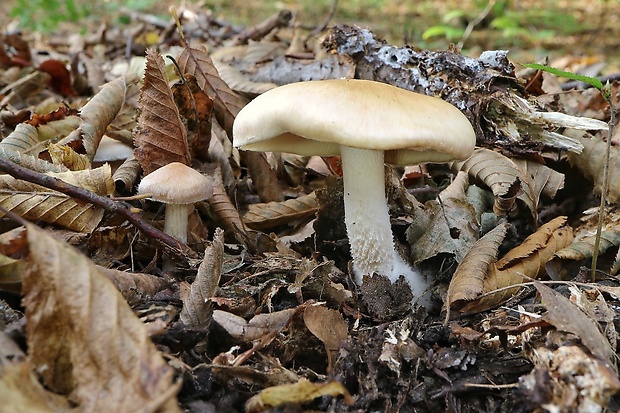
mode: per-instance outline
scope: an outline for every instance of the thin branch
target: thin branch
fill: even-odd
[[[132,212],[131,206],[127,203],[115,201],[109,198],[97,195],[83,188],[78,187],[51,176],[36,172],[16,164],[5,158],[0,157],[0,171],[7,173],[15,178],[30,182],[64,194],[81,201],[93,204],[105,210],[122,216],[150,239],[156,240],[167,254],[175,257],[180,260],[185,260],[189,257],[194,258],[198,257],[197,253],[184,244],[145,221],[138,215]]]

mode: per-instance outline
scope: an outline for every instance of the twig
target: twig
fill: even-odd
[[[333,0],[328,14],[322,23],[312,29],[307,38],[308,39],[312,38],[325,29],[335,14],[335,13],[337,9],[338,0]]]
[[[288,24],[292,17],[292,12],[288,10],[282,10],[252,27],[247,28],[237,35],[234,39],[233,44],[236,45],[246,44],[250,40],[258,40],[264,37],[269,33],[276,28],[284,27]]]
[[[599,209],[597,229],[593,251],[591,273],[591,281],[594,282],[596,277],[596,269],[599,251],[603,222],[605,215],[606,198],[609,186],[609,172],[611,145],[612,138],[614,133],[615,123],[615,107],[612,96],[610,83],[608,82],[604,88],[600,91],[610,107],[610,116],[605,156],[605,160],[603,172],[603,186],[601,189],[601,200]]]
[[[460,50],[463,48],[464,44],[467,40],[471,34],[476,25],[477,25],[490,13],[492,9],[495,4],[496,0],[490,0],[487,5],[484,9],[474,20],[470,21],[463,34],[457,46],[457,49]]]
[[[146,235],[148,239],[153,239],[160,243],[163,248],[164,252],[181,260],[198,257],[197,253],[184,244],[145,221],[138,215],[131,211],[131,206],[123,202],[118,202],[106,197],[100,196],[82,188],[72,185],[57,178],[30,170],[19,165],[5,158],[0,157],[0,171],[7,173],[15,178],[30,182],[59,192],[81,201],[93,204],[109,212],[121,215],[135,227]]]

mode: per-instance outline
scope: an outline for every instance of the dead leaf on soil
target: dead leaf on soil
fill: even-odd
[[[55,239],[34,225],[27,225],[29,252],[23,286],[27,321],[28,359],[40,375],[46,387],[55,392],[64,395],[84,412],[120,411],[163,412],[180,412],[174,396],[180,387],[173,383],[173,373],[147,335],[146,327],[138,320],[123,298],[107,279],[103,277],[88,259],[66,244]]]
[[[582,343],[591,351],[593,355],[609,365],[614,365],[615,356],[615,352],[607,339],[603,334],[597,321],[587,315],[575,304],[561,294],[543,284],[536,283],[535,286],[542,298],[542,303],[547,310],[543,317],[546,321],[555,326],[558,330],[574,334],[579,337]]]
[[[331,381],[323,383],[315,383],[305,380],[300,380],[299,382],[291,384],[285,384],[268,388],[263,390],[248,400],[246,404],[246,413],[257,413],[262,412],[272,407],[276,407],[288,403],[299,404],[310,401],[316,398],[326,396],[343,396],[345,403],[351,405],[354,401],[346,388],[339,382],[335,381]]]
[[[348,324],[340,312],[336,310],[317,305],[307,307],[304,312],[304,321],[308,330],[323,342],[325,346],[328,358],[328,367],[327,371],[331,371],[336,354],[341,345],[348,337]]]
[[[165,70],[165,63],[159,52],[149,48],[147,55],[145,76],[139,99],[140,114],[135,139],[136,149],[133,154],[146,175],[167,164],[177,162],[187,165],[191,165],[191,159],[187,137],[187,133],[174,99]]]
[[[539,230],[524,240],[522,244],[514,248],[489,268],[485,276],[481,296],[499,289],[497,292],[469,302],[458,308],[459,313],[466,314],[480,312],[498,305],[511,298],[519,287],[503,289],[507,287],[534,279],[538,279],[545,274],[545,265],[555,252],[571,244],[573,240],[572,228],[566,224],[567,217],[557,217],[539,228]]]
[[[606,160],[606,147],[607,143],[599,137],[584,133],[578,135],[577,139],[583,144],[584,148],[583,152],[579,153],[568,153],[569,162],[580,170],[586,178],[593,182],[595,191],[600,194],[603,183],[603,170]],[[607,197],[608,202],[616,204],[620,202],[620,148],[616,146],[612,145],[609,161],[609,185]]]
[[[287,326],[293,315],[299,311],[303,310],[302,306],[296,308],[279,311],[271,313],[259,314],[247,321],[243,318],[231,313],[219,310],[213,311],[213,320],[228,332],[232,337],[241,338],[247,341],[257,340],[270,333],[276,332],[281,330]]]
[[[318,204],[315,193],[312,193],[280,202],[258,203],[249,205],[247,212],[244,213],[242,218],[245,224],[252,229],[263,230],[286,224],[298,220],[307,218],[313,216],[318,209]]]
[[[196,277],[190,288],[189,292],[186,297],[182,297],[183,303],[183,307],[180,314],[180,321],[186,325],[196,328],[206,328],[211,320],[212,312],[212,303],[210,299],[215,296],[222,271],[224,248],[224,234],[221,228],[216,229],[212,243],[206,248],[203,260],[198,269]]]
[[[484,280],[491,266],[496,259],[498,250],[503,240],[510,225],[506,223],[501,223],[488,233],[481,238],[473,245],[456,270],[449,285],[445,306],[448,310],[447,318],[449,319],[450,311],[457,311],[467,302],[473,300],[482,293],[484,286]]]

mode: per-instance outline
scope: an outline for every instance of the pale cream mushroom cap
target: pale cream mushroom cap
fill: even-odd
[[[233,126],[234,146],[244,150],[284,152],[305,155],[340,155],[340,145],[363,149],[384,150],[385,162],[404,165],[425,162],[444,162],[456,159],[466,159],[472,154],[476,139],[475,133],[468,119],[457,108],[441,99],[412,92],[383,83],[373,81],[349,79],[339,79],[293,83],[275,88],[257,97],[240,111]]]
[[[169,204],[192,204],[199,201],[207,199],[212,195],[213,191],[211,180],[209,178],[190,167],[178,162],[173,162],[158,169],[144,177],[140,183],[138,189],[139,194],[150,193],[153,200]]]

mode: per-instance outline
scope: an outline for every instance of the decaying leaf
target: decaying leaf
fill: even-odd
[[[150,49],[147,53],[146,69],[144,83],[142,87],[139,100],[140,112],[135,140],[136,149],[134,155],[136,159],[140,164],[146,175],[165,165],[174,162],[179,162],[186,165],[191,165],[191,159],[187,137],[187,133],[174,100],[172,91],[165,73],[165,64],[163,58],[157,51]]]
[[[438,195],[438,199],[426,202],[422,211],[415,210],[414,221],[407,230],[407,238],[411,246],[411,257],[415,264],[443,253],[454,255],[456,262],[461,262],[467,252],[479,236],[479,229],[474,208],[470,204],[465,194],[468,183],[467,173],[460,172],[451,184]]]
[[[541,193],[551,197],[555,196],[556,191],[563,187],[563,175],[545,166],[528,161],[514,161],[499,153],[485,148],[476,148],[472,156],[464,161],[456,161],[451,163],[451,167],[455,169],[468,172],[472,178],[483,181],[494,193],[496,200],[494,207],[494,212],[499,215],[504,215],[514,208],[514,202],[516,198],[522,200],[536,219],[538,205]]]
[[[88,169],[90,166],[90,162],[86,156],[79,154],[67,145],[58,145],[51,142],[47,146],[47,150],[53,163],[56,164],[63,165],[72,171]]]
[[[328,371],[332,371],[331,370],[336,353],[342,344],[348,337],[348,325],[343,316],[339,311],[321,306],[308,306],[304,312],[304,321],[309,331],[324,343],[328,357]]]
[[[584,147],[584,151],[578,154],[574,153],[568,153],[569,162],[580,170],[586,178],[593,182],[595,191],[599,193],[603,187],[603,170],[606,160],[606,147],[607,143],[602,139],[588,134],[580,134],[577,138]],[[618,203],[620,200],[620,148],[612,145],[609,161],[609,185],[607,198],[610,203]]]
[[[272,202],[264,204],[257,203],[249,205],[247,212],[243,214],[242,219],[247,226],[253,229],[262,230],[282,225],[298,220],[307,218],[312,216],[316,213],[318,206],[315,193],[312,193],[280,202]]]
[[[65,144],[75,141],[81,141],[81,142],[91,163],[100,141],[104,135],[108,126],[114,119],[121,109],[125,101],[125,95],[128,84],[131,80],[121,77],[104,85],[98,93],[85,105],[80,110],[80,126],[60,141],[59,144]]]
[[[594,251],[596,235],[592,235],[575,241],[570,245],[556,252],[550,261],[546,265],[548,274],[555,280],[568,280],[573,278],[577,273],[571,273],[568,269],[567,261],[575,261],[580,265],[586,260],[592,257]],[[598,253],[602,255],[607,249],[620,246],[620,231],[612,230],[603,230],[601,235]],[[612,269],[608,268],[605,270],[612,270]]]
[[[484,280],[490,268],[497,257],[497,252],[504,238],[509,227],[508,223],[501,223],[488,233],[481,238],[473,245],[457,268],[453,276],[449,286],[446,301],[446,307],[448,310],[448,319],[450,310],[457,310],[466,302],[474,299],[482,293],[484,284]]]
[[[615,371],[608,365],[588,354],[578,346],[570,345],[563,345],[556,349],[541,346],[533,350],[534,355],[533,360],[535,367],[532,372],[520,378],[519,383],[521,390],[535,407],[540,407],[546,411],[569,412],[600,412],[604,410],[600,406],[608,406],[611,398],[620,390],[620,382]]]
[[[572,228],[566,224],[567,217],[557,217],[539,228],[539,230],[524,240],[522,244],[509,251],[505,256],[489,267],[484,279],[482,298],[473,300],[459,308],[460,313],[475,313],[497,306],[511,297],[517,291],[519,287],[503,289],[512,285],[519,284],[530,279],[538,279],[545,274],[545,265],[556,252],[571,244],[573,240]],[[483,295],[498,290],[495,294]]]
[[[213,101],[198,85],[195,77],[190,74],[184,75],[185,81],[174,85],[172,89],[177,106],[181,115],[185,120],[185,125],[187,129],[188,138],[188,142],[192,159],[197,159],[204,162],[208,160],[208,151],[210,144],[212,124]]]
[[[212,304],[209,298],[214,297],[218,286],[222,270],[224,247],[223,231],[219,227],[215,232],[213,242],[206,249],[202,263],[199,267],[195,280],[191,285],[189,293],[183,300],[183,307],[180,314],[180,321],[186,325],[197,328],[203,328],[207,326],[211,319],[212,309]]]
[[[177,58],[177,61],[184,74],[192,74],[196,79],[199,86],[213,99],[214,105],[214,114],[218,122],[227,133],[232,142],[232,125],[237,114],[246,104],[248,100],[233,92],[227,84],[220,77],[206,48],[202,47],[186,47]]]
[[[136,317],[123,298],[107,279],[103,277],[89,260],[71,247],[55,239],[34,225],[27,225],[29,254],[26,259],[27,267],[23,283],[27,322],[28,358],[48,389],[66,396],[84,412],[115,411],[180,412],[174,396],[179,389],[173,382],[173,373],[147,336],[145,327]]]
[[[300,380],[299,382],[291,384],[285,384],[268,388],[263,390],[248,400],[246,404],[246,413],[258,413],[266,410],[272,407],[276,407],[286,403],[294,403],[298,404],[310,401],[318,397],[329,396],[343,396],[345,404],[353,404],[353,400],[348,391],[340,382],[335,381],[331,381],[323,383],[315,383],[305,380]]]
[[[535,286],[541,296],[543,304],[548,311],[544,314],[544,319],[559,330],[574,334],[579,337],[582,343],[597,357],[602,361],[610,365],[614,365],[615,352],[606,337],[603,335],[597,322],[584,313],[580,308],[558,292],[540,283],[536,283]]]
[[[228,312],[220,310],[214,310],[212,319],[228,332],[232,337],[241,338],[247,341],[257,340],[266,335],[273,332],[282,330],[289,322],[291,318],[296,312],[300,311],[300,306],[296,309],[289,309],[267,314],[259,314],[255,316],[248,322],[243,318]]]

